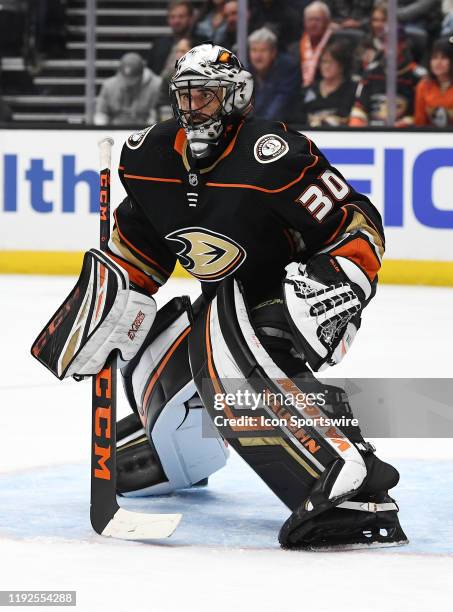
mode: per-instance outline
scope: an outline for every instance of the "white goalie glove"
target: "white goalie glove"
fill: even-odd
[[[132,359],[143,343],[150,329],[156,315],[156,304],[153,298],[130,284],[127,271],[104,253],[96,249],[92,249],[85,254],[82,270],[76,285],[32,346],[32,355],[36,358],[60,379],[72,376],[80,377],[94,375],[101,370],[111,352],[117,350],[125,362]]]
[[[362,307],[360,290],[357,286],[353,288],[333,257],[322,255],[311,259],[307,266],[293,262],[286,267],[287,274],[284,283],[284,292],[286,312],[298,342],[307,362],[315,372],[339,363],[349,349],[360,326],[360,314]],[[335,272],[333,276],[330,270],[333,265]],[[322,277],[327,277],[326,282],[321,282]]]

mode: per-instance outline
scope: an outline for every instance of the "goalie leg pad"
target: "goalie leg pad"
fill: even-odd
[[[258,417],[258,426],[249,428],[244,436],[237,434],[245,428],[221,430],[229,441],[286,504],[293,509],[309,497],[310,491],[326,470],[330,475],[323,488],[327,504],[332,506],[353,495],[363,483],[366,475],[365,463],[357,447],[340,429],[329,426],[297,427],[291,419],[314,418],[313,408],[296,406],[285,401],[284,408],[276,402],[261,402],[258,409],[250,410],[249,416]],[[219,414],[215,395],[230,393],[244,378],[247,389],[256,395],[268,393],[284,398],[304,396],[304,392],[274,362],[261,343],[253,327],[240,286],[234,279],[225,279],[212,303],[196,323],[190,346],[190,356],[198,391],[212,417]],[[225,406],[222,413],[229,419],[246,414],[244,407]],[[268,427],[259,427],[261,417],[278,417],[283,423]],[[318,407],[319,416],[328,416]],[[275,461],[277,448],[279,452],[278,465]],[[284,474],[279,465],[285,465]]]
[[[228,451],[223,440],[214,429],[208,433],[209,419],[203,419],[204,407],[197,395],[189,364],[187,339],[192,329],[192,312],[188,298],[175,298],[159,311],[152,331],[138,357],[123,370],[126,391],[133,407],[137,410],[151,453],[139,447],[129,452],[143,453],[143,459],[149,467],[149,474],[143,473],[139,483],[134,475],[136,487],[123,482],[123,490],[129,495],[158,495],[189,487],[204,479],[225,465],[228,455]],[[122,453],[118,453],[131,465],[130,456]],[[141,468],[137,460],[137,469]]]
[[[262,394],[263,401],[251,411],[257,420],[249,427],[222,427],[222,431],[229,442],[285,504],[295,511],[282,529],[281,544],[288,547],[297,547],[300,531],[316,517],[331,517],[330,512],[339,507],[343,511],[361,512],[340,505],[351,500],[367,504],[382,495],[386,504],[386,490],[397,483],[397,472],[373,456],[373,447],[365,442],[356,426],[347,430],[335,427],[305,426],[299,429],[290,425],[290,415],[307,416],[305,407],[279,403]],[[213,302],[197,320],[190,341],[190,358],[198,390],[212,417],[221,413],[231,419],[248,413],[239,403],[221,402],[220,396],[226,397],[242,379],[241,387],[260,395],[263,391],[281,392],[280,396],[296,397],[297,391],[303,395],[305,382],[290,380],[266,351],[253,327],[240,285],[233,279],[228,278],[223,281]],[[343,398],[335,400],[341,390],[330,385],[328,394],[334,405],[329,414],[318,405],[310,408],[308,416],[313,418],[317,411],[325,416],[347,413],[349,408]],[[275,426],[261,427],[259,417],[263,415],[279,416]],[[382,506],[387,512],[397,512],[393,507]],[[313,376],[309,381],[308,390],[313,391]],[[294,543],[291,537],[293,531],[297,532]],[[355,541],[355,534],[349,534],[351,541]],[[390,520],[389,516],[378,515]]]
[[[156,305],[153,298],[138,291],[130,285],[127,271],[102,252],[93,248],[85,254],[81,274],[74,288],[32,346],[32,354],[56,376],[60,379],[71,376],[85,376],[94,375],[100,371],[112,351],[118,350],[125,361],[132,359],[143,343],[153,323],[156,311]]]

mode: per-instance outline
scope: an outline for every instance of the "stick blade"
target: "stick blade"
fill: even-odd
[[[182,517],[182,514],[148,514],[128,511],[120,507],[102,532],[103,536],[129,540],[147,540],[162,539],[171,536],[176,529]]]

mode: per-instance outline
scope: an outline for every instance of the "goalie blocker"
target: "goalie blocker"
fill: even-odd
[[[280,530],[279,541],[284,548],[323,549],[405,544],[407,540],[397,518],[398,507],[387,491],[398,483],[399,477],[396,469],[377,458],[371,445],[365,442],[357,426],[321,426],[319,418],[314,426],[295,427],[292,419],[352,415],[343,390],[321,384],[309,373],[289,378],[263,346],[259,330],[254,328],[240,284],[229,276],[221,285],[213,301],[196,320],[189,342],[190,362],[198,392],[213,420],[219,422],[218,415],[222,417],[221,433],[280,499],[292,510],[292,514]],[[240,380],[240,390],[262,395],[263,400],[256,409],[223,403],[219,411],[219,398],[238,389]],[[326,399],[326,404],[296,404],[294,398],[321,391]],[[251,417],[248,421],[235,421],[240,416]],[[281,397],[290,398],[290,403],[280,401]]]
[[[156,314],[156,304],[153,298],[143,293],[130,283],[127,271],[118,265],[107,255],[96,249],[92,249],[85,254],[81,273],[76,285],[33,344],[31,354],[50,370],[59,380],[70,376],[81,377],[94,375],[101,370],[111,352],[117,350],[125,361],[130,360],[138,351],[150,330]]]

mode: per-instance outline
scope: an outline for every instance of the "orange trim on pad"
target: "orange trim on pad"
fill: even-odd
[[[149,292],[151,295],[157,292],[160,286],[156,283],[143,272],[135,267],[134,265],[119,257],[110,252],[109,251],[109,256],[113,259],[123,268],[127,271],[130,280],[137,285],[142,288]]]
[[[142,407],[145,408],[154,387],[161,373],[165,367],[171,357],[181,343],[191,330],[191,327],[189,326],[182,332],[170,347],[165,355],[161,361],[157,369],[148,384],[145,393],[142,404]]]
[[[365,239],[361,238],[357,238],[348,242],[342,246],[329,252],[330,255],[344,257],[352,261],[362,269],[362,270],[372,282],[380,268],[380,263],[373,249]]]

